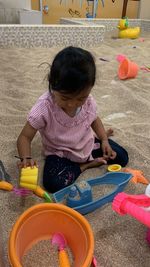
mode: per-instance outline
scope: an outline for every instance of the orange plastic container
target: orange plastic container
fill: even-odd
[[[53,234],[58,232],[64,235],[68,245],[72,252],[74,258],[74,262],[73,267],[89,267],[91,266],[94,250],[94,239],[92,230],[88,222],[81,214],[74,210],[62,204],[48,203],[44,203],[33,206],[24,212],[18,219],[14,225],[10,234],[9,243],[9,257],[10,263],[12,267],[21,267],[21,260],[26,251],[32,247],[35,243],[44,239],[50,239]]]
[[[119,78],[123,80],[123,79],[134,78],[136,77],[139,69],[139,66],[135,63],[131,61],[127,58],[125,58],[121,63],[118,70],[118,74]]]

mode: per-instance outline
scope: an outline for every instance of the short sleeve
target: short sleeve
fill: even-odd
[[[97,112],[97,105],[95,100],[91,94],[89,98],[90,104],[90,109],[93,120],[94,122],[96,120],[98,115]]]
[[[38,100],[37,102],[32,108],[27,117],[27,121],[29,122],[31,126],[37,130],[39,130],[43,128],[43,126],[44,128],[46,124],[47,110],[47,106],[44,100]]]

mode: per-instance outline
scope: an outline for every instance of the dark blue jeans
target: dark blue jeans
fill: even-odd
[[[81,174],[80,165],[79,163],[73,162],[66,158],[62,158],[58,156],[54,155],[50,155],[46,157],[45,162],[43,176],[43,184],[46,190],[52,193],[53,193],[75,182],[75,181],[79,176]],[[112,148],[117,154],[116,158],[114,160],[110,160],[109,159],[108,164],[120,164],[123,168],[128,162],[128,154],[126,150],[115,142],[109,138],[109,142]],[[95,158],[102,157],[103,153],[100,147],[99,149],[93,150],[92,153],[93,158]],[[98,139],[95,139],[95,143],[100,142]]]

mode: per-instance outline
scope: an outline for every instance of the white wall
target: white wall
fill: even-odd
[[[140,0],[139,9],[139,16],[138,17],[142,19],[150,19],[150,0]]]
[[[31,8],[31,0],[0,0],[0,24],[19,24],[20,22],[20,17],[19,12],[24,9],[29,10],[30,12]],[[28,12],[27,10],[26,12]]]
[[[31,0],[0,0],[0,7],[3,8],[1,7],[6,8],[14,8],[21,9],[19,8],[31,9]]]
[[[22,10],[20,10],[19,13],[19,23],[22,24],[42,24],[42,12],[34,10],[29,11],[28,9],[28,11]]]

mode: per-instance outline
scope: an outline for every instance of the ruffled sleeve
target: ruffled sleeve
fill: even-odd
[[[91,116],[91,118],[94,122],[95,121],[98,115],[97,110],[97,105],[95,100],[92,95],[90,95],[87,102],[88,110]]]
[[[38,130],[39,130],[45,127],[46,123],[46,121],[47,113],[48,113],[46,100],[38,100],[37,102],[32,108],[27,118],[28,121],[32,127]]]

